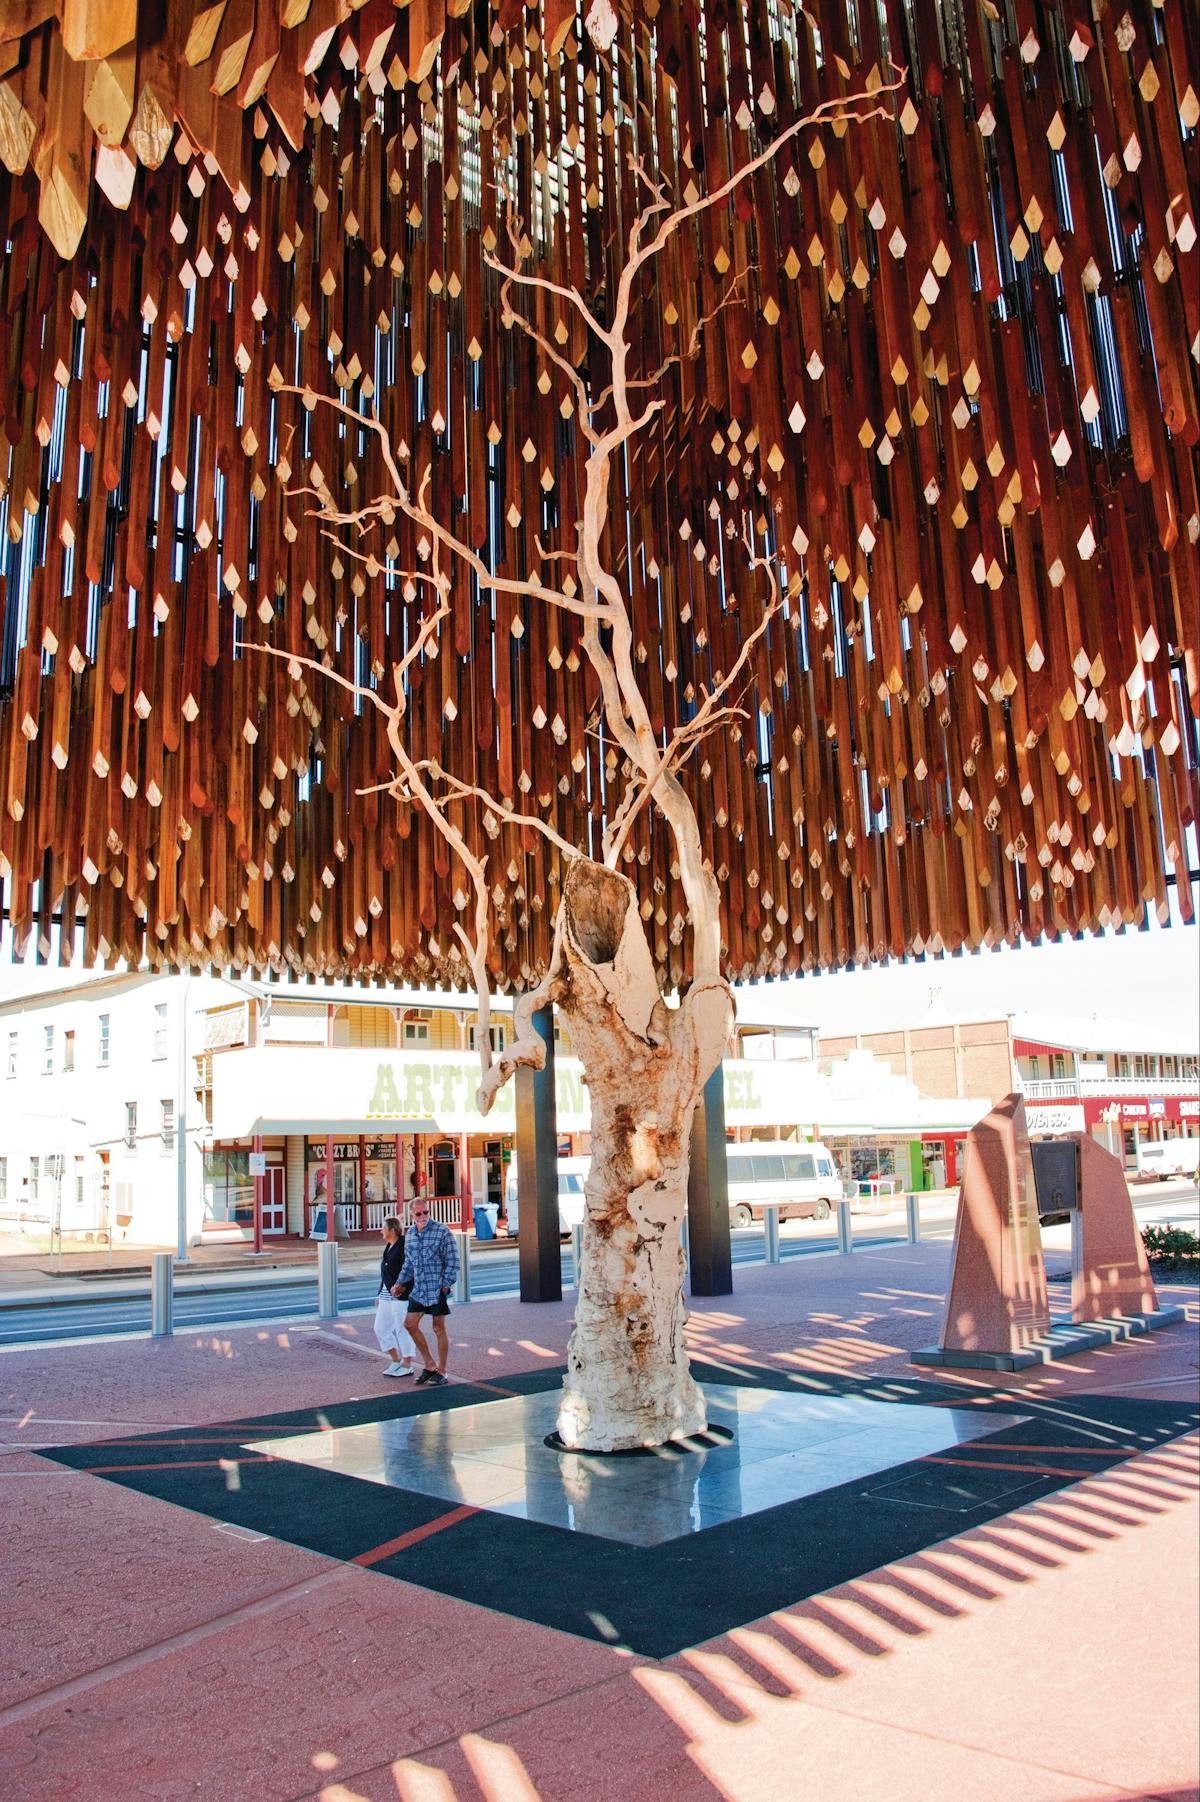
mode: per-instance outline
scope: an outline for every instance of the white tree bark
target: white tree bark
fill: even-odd
[[[732,993],[720,978],[695,985],[677,1008],[667,1008],[658,987],[631,883],[613,870],[581,859],[573,866],[564,888],[559,955],[550,988],[585,1071],[590,1095],[592,1152],[586,1191],[582,1273],[557,1432],[566,1446],[608,1451],[653,1446],[703,1429],[706,1419],[702,1396],[690,1373],[684,1335],[682,1223],[686,1209],[692,1116],[704,1084],[720,1061],[733,1019]]]

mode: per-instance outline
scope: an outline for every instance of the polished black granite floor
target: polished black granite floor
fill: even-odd
[[[738,1437],[707,1452],[601,1460],[564,1459],[542,1443],[556,1409],[562,1369],[506,1374],[499,1383],[405,1390],[266,1417],[166,1430],[56,1448],[41,1455],[205,1517],[289,1542],[462,1601],[659,1659],[776,1612],[1059,1491],[1075,1479],[1093,1479],[1197,1426],[1200,1412],[1190,1405],[1075,1393],[1060,1398],[983,1392],[906,1377],[854,1378],[801,1370],[736,1370],[696,1364],[693,1369]]]
[[[658,1545],[938,1453],[1020,1422],[1020,1414],[981,1416],[968,1410],[916,1405],[902,1407],[857,1396],[818,1396],[707,1383],[704,1387],[710,1425],[733,1434],[727,1442],[690,1449],[662,1447],[656,1455],[607,1457],[555,1451],[544,1442],[554,1427],[560,1394],[557,1390],[441,1412],[248,1443],[246,1450],[488,1511],[642,1547]]]

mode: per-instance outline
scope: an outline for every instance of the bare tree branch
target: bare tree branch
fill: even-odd
[[[648,774],[632,799],[628,796],[614,825],[611,840],[606,846],[604,861],[614,868],[638,814],[647,801],[652,798],[660,780],[682,766],[701,740],[734,717],[745,717],[743,709],[717,707],[745,668],[752,651],[782,607],[783,600],[773,562],[755,554],[747,526],[743,536],[752,570],[766,570],[770,593],[759,622],[743,641],[738,655],[730,670],[705,696],[697,713],[674,732],[655,768]]]
[[[513,265],[488,252],[484,261],[500,275],[505,321],[516,325],[569,381],[576,400],[579,428],[588,444],[577,551],[538,551],[547,560],[575,561],[580,591],[571,594],[538,580],[501,576],[432,512],[428,503],[430,472],[426,469],[414,499],[382,422],[339,399],[281,383],[277,390],[298,395],[309,410],[319,401],[378,438],[394,494],[344,514],[315,489],[322,524],[365,532],[395,506],[426,533],[432,547],[432,586],[440,599],[394,672],[395,704],[310,659],[257,646],[322,672],[382,710],[397,767],[392,792],[421,806],[468,872],[475,894],[474,936],[458,921],[453,929],[471,964],[480,1001],[481,1106],[519,1064],[544,1062],[544,1048],[527,1015],[556,991],[564,916],[557,919],[554,956],[545,980],[527,999],[517,1045],[496,1064],[490,1050],[488,970],[490,903],[485,866],[447,812],[454,804],[476,799],[509,823],[541,832],[568,858],[584,855],[538,817],[519,813],[430,759],[414,760],[404,743],[405,674],[448,617],[450,584],[440,568],[440,552],[462,559],[482,589],[556,606],[583,619],[582,646],[599,680],[605,726],[635,774],[606,834],[605,863],[618,860],[642,807],[653,801],[672,831],[693,933],[693,992],[715,1008],[729,1003],[720,969],[720,897],[712,870],[706,865],[696,809],[677,773],[704,737],[742,712],[725,700],[783,602],[772,562],[757,555],[748,531],[744,534],[752,571],[765,571],[771,593],[757,625],[744,639],[731,669],[705,694],[695,715],[660,748],[638,676],[629,603],[606,556],[613,459],[662,411],[667,401],[659,391],[636,413],[630,396],[643,389],[658,389],[677,352],[650,378],[630,376],[630,313],[639,276],[684,225],[725,200],[805,130],[890,116],[886,101],[901,86],[902,74],[890,85],[824,102],[796,120],[711,192],[672,206],[665,187],[636,157],[632,167],[650,197],[635,219],[606,327],[578,291],[523,267],[522,243],[510,221]],[[513,307],[513,289],[546,292],[572,307],[610,353],[612,381],[594,401],[585,378],[534,323]],[[733,281],[715,309],[697,322],[686,354],[695,355],[701,330],[735,297]],[[611,403],[614,421],[603,430],[595,423],[597,412]],[[349,555],[378,570],[380,561],[344,545]]]
[[[562,299],[577,310],[590,330],[600,337],[604,337],[604,329],[578,291],[536,273],[514,268],[505,263],[492,252],[485,250],[483,254],[485,264],[520,285],[548,292]]]
[[[481,787],[464,781],[448,772],[435,759],[421,759],[414,767],[448,786],[445,795],[437,798],[441,801],[451,802],[473,798],[480,801],[500,819],[515,826],[531,828],[544,836],[569,859],[582,856],[580,849],[565,839],[541,817],[518,812]]]
[[[589,606],[577,598],[533,580],[508,577],[491,572],[475,550],[444,526],[429,509],[414,501],[398,468],[388,432],[377,416],[366,414],[331,395],[313,395],[313,399],[379,436],[394,491],[394,502],[404,514],[426,530],[431,538],[468,565],[482,589],[539,600],[580,617],[589,618]],[[381,503],[376,500],[353,512],[342,512],[322,506],[318,516],[331,524],[354,525],[381,510]],[[313,393],[292,384],[278,384],[276,392],[301,396]],[[608,619],[608,609],[600,606],[596,616]]]
[[[589,443],[595,445],[596,437],[590,419],[590,408],[587,387],[581,374],[531,321],[512,306],[511,287],[520,280],[519,270],[493,260],[493,266],[503,272],[500,293],[503,323],[518,326],[568,379],[575,394],[577,415],[582,433]],[[510,214],[506,225],[515,257],[520,257],[520,242]]]

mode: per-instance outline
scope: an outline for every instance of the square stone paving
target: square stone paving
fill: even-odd
[[[558,1452],[544,1444],[555,1425],[561,1390],[248,1444],[245,1449],[367,1481],[639,1547],[662,1544],[933,1455],[1023,1422],[1022,1415],[879,1402],[856,1396],[816,1396],[731,1385],[704,1384],[711,1426],[731,1431],[733,1438],[692,1450],[662,1448],[656,1453],[604,1457]]]

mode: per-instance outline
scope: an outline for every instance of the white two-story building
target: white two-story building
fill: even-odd
[[[34,971],[20,993],[0,1003],[0,1045],[7,1058],[0,1086],[0,1224],[36,1240],[60,1236],[64,1246],[99,1242],[145,1246],[323,1233],[326,1198],[332,1193],[342,1234],[375,1232],[386,1213],[422,1189],[441,1218],[470,1223],[476,1202],[501,1203],[513,1143],[515,1094],[509,1084],[485,1118],[474,1101],[479,1073],[473,998],[394,988],[198,977]],[[932,1098],[882,1060],[860,1051],[820,1067],[811,1029],[789,1020],[756,1020],[753,992],[746,996],[724,1066],[725,1125],[729,1138],[822,1138],[833,1147],[850,1179],[878,1167],[899,1172],[903,1186],[922,1186],[921,1143],[931,1135],[963,1134],[978,1112],[971,1101]],[[556,1032],[556,1125],[561,1155],[588,1151],[589,1105],[582,1069],[563,1034]],[[498,1050],[511,1031],[511,1002],[495,999],[491,1039]]]
[[[204,1143],[207,1129],[194,1081],[197,1056],[203,1045],[205,1011],[224,986],[212,978],[31,970],[22,973],[20,992],[0,1002],[0,1224],[17,1225],[34,1238],[52,1238],[68,1248],[89,1242],[174,1245],[181,1214],[189,1238],[199,1234],[203,1216]]]

